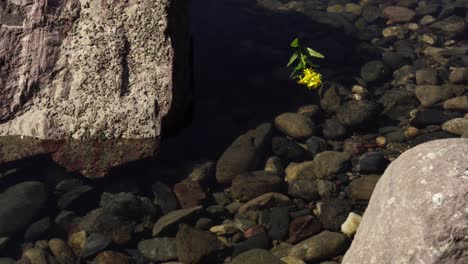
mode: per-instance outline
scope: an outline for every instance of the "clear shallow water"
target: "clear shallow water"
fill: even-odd
[[[299,106],[316,102],[316,91],[311,92],[289,80],[289,70],[285,68],[291,52],[289,44],[297,35],[305,38],[306,44],[326,54],[326,59],[322,64],[325,75],[332,69],[335,74],[347,69],[355,70],[352,48],[354,41],[341,30],[333,29],[313,21],[306,15],[293,11],[273,11],[258,5],[255,0],[193,0],[191,7],[191,29],[193,38],[194,58],[194,81],[195,101],[192,124],[173,138],[165,138],[160,158],[174,160],[217,159],[231,142],[244,131],[266,121],[270,121],[279,113],[296,110]]]

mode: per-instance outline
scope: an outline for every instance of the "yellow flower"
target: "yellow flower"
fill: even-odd
[[[306,85],[309,89],[315,89],[321,86],[322,84],[322,79],[321,81],[322,75],[316,72],[312,69],[311,68],[307,68],[303,70],[303,75],[299,78],[298,83]]]

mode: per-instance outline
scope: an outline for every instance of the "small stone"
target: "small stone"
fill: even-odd
[[[330,258],[337,256],[341,254],[345,251],[348,246],[348,242],[343,234],[333,232],[324,231],[319,234],[312,237],[294,246],[290,251],[290,255],[302,260],[308,263]]]
[[[345,136],[347,131],[345,126],[344,126],[334,119],[329,119],[324,122],[323,127],[323,136],[328,139],[336,139]]]
[[[320,104],[321,108],[327,112],[336,112],[341,103],[341,98],[337,91],[336,87],[332,86],[328,87],[329,86],[322,88],[322,92],[320,94]]]
[[[332,198],[323,200],[321,207],[319,218],[324,228],[334,231],[339,231],[346,218],[351,210],[351,204],[346,200],[339,198]]]
[[[283,240],[287,236],[290,222],[288,211],[289,212],[288,207],[273,207],[267,211],[267,220],[264,225],[268,227],[268,234],[272,240]],[[261,224],[263,222],[259,221]]]
[[[415,77],[416,75],[416,81],[417,85],[437,85],[438,83],[437,74],[435,70],[434,69],[426,68],[424,69],[422,69],[416,70]]]
[[[84,247],[87,235],[85,231],[81,231],[74,233],[68,237],[68,245],[72,248],[75,253],[80,254]]]
[[[272,149],[274,154],[282,158],[287,161],[299,161],[303,160],[306,153],[306,150],[299,145],[294,141],[286,137],[274,137],[272,141]]]
[[[5,258],[1,257],[0,260],[0,264],[15,264],[18,263],[14,260],[9,258]]]
[[[197,182],[189,180],[185,180],[175,185],[174,186],[174,192],[181,206],[186,209],[193,208],[199,206],[203,201],[207,197],[201,185]]]
[[[390,74],[390,72],[386,65],[381,61],[370,61],[362,66],[360,73],[361,77],[367,82],[374,82],[382,80]]]
[[[37,248],[30,248],[23,253],[22,259],[18,261],[18,263],[39,264],[52,264],[50,261],[51,257],[47,252],[41,249]]]
[[[247,172],[239,175],[234,178],[232,182],[231,191],[233,198],[242,201],[247,201],[259,196],[265,193],[279,191],[282,181],[278,176],[269,173],[264,171],[256,171],[252,172]]]
[[[468,83],[468,67],[452,67],[451,70],[449,77],[450,82],[457,84],[461,84]]]
[[[445,101],[443,105],[444,109],[449,110],[468,111],[468,96],[461,96],[453,98],[452,98]]]
[[[82,185],[73,188],[61,196],[59,198],[57,202],[58,205],[60,209],[66,209],[78,207],[82,206],[84,204],[90,204],[90,200],[94,200],[94,196],[93,194],[94,188],[90,186],[86,185]]]
[[[176,239],[174,238],[163,237],[157,238],[147,240],[143,240],[138,243],[138,249],[143,256],[152,261],[163,262],[173,260],[177,260],[177,252]]]
[[[427,107],[431,107],[435,104],[448,99],[454,96],[457,92],[456,90],[457,88],[450,85],[444,85],[440,86],[434,85],[420,85],[416,87],[415,92],[416,96],[423,106]]]
[[[49,240],[49,247],[55,258],[60,264],[74,264],[76,263],[78,259],[74,252],[73,251],[63,240],[56,238]]]
[[[264,170],[269,173],[281,176],[284,175],[285,171],[285,169],[284,165],[282,161],[279,157],[275,156],[271,156],[273,157],[268,158]]]
[[[361,101],[351,101],[344,104],[338,109],[336,117],[338,121],[343,125],[349,127],[357,127],[367,123],[371,121],[376,117],[377,117],[380,112],[378,104],[372,101],[363,100]]]
[[[105,251],[103,252],[98,254],[94,259],[92,263],[95,264],[128,264],[132,263],[132,262],[129,257],[123,254],[117,252],[111,251]]]
[[[273,207],[278,206],[286,206],[291,204],[291,200],[286,196],[280,193],[267,193],[262,195],[251,200],[243,205],[239,208],[239,213],[245,213],[249,211],[259,211]]]
[[[290,256],[286,256],[286,257],[281,258],[281,262],[282,261],[287,264],[306,264],[305,262],[295,257]]]
[[[395,37],[399,39],[404,39],[406,35],[407,32],[406,31],[402,26],[394,26],[392,27],[388,27],[383,29],[382,32],[382,36],[386,38]]]
[[[253,249],[242,253],[237,256],[232,260],[231,264],[283,264],[283,262],[272,254],[266,250],[262,249]]]
[[[274,246],[270,251],[272,254],[279,258],[282,258],[288,256],[289,251],[292,247],[293,245],[290,244],[285,242],[281,242],[280,244]]]
[[[416,31],[420,29],[420,26],[416,23],[408,23],[404,25],[405,28],[412,31]]]
[[[330,13],[342,13],[344,10],[344,6],[340,5],[341,4],[338,4],[334,5],[327,7],[327,12]]]
[[[261,233],[266,233],[266,230],[264,226],[260,224],[258,225],[256,225],[249,228],[244,232],[244,237],[247,239],[249,239]]]
[[[314,124],[312,120],[306,116],[295,113],[285,113],[276,117],[274,121],[275,127],[281,132],[295,140],[304,140],[311,137],[314,132]]]
[[[365,176],[357,178],[351,181],[349,185],[349,191],[351,199],[356,200],[366,200],[366,201],[370,200],[371,196],[376,185],[380,178],[380,176],[376,175],[368,175],[370,176]]]
[[[402,22],[408,22],[412,20],[415,16],[417,14],[413,11],[407,8],[398,6],[388,6],[390,7],[386,7],[383,11],[383,14],[390,20],[397,23]]]
[[[48,231],[51,226],[51,222],[49,217],[44,217],[36,222],[29,226],[25,233],[24,238],[25,241],[33,241],[38,239],[42,236]]]
[[[345,6],[344,11],[348,13],[350,13],[356,16],[360,16],[362,11],[362,7],[360,5],[352,3],[347,3]]]
[[[397,85],[405,85],[409,83],[413,83],[415,78],[415,72],[413,66],[409,65],[406,65],[396,70],[393,74],[394,83]]]
[[[101,195],[100,205],[106,213],[116,216],[131,218],[139,218],[146,214],[153,215],[156,213],[155,208],[147,208],[142,200],[137,197],[131,193],[119,193],[113,194],[105,192]],[[152,207],[151,201],[151,205],[147,207]]]
[[[349,161],[351,157],[350,153],[345,152],[331,151],[325,151],[317,154],[313,161],[313,165],[312,167],[314,174],[317,178],[327,180],[331,179],[338,173],[345,171],[348,167]]]
[[[420,135],[421,133],[419,129],[415,127],[409,127],[405,130],[405,134],[404,132],[406,138],[410,139],[414,138]]]
[[[306,148],[311,158],[314,158],[316,154],[328,150],[328,145],[326,141],[322,138],[318,137],[314,137],[316,136],[309,138],[306,142]]]
[[[199,219],[198,219],[195,225],[196,228],[203,230],[208,230],[212,227],[214,226],[214,221],[212,219],[208,218],[201,218]]]
[[[317,185],[317,181],[316,180],[312,180],[304,179],[306,180],[298,179],[297,179],[290,182],[288,182],[288,194],[289,194],[294,197],[305,199],[307,201],[311,201],[316,200],[319,198]]]
[[[23,182],[7,189],[0,193],[0,237],[6,237],[24,228],[31,223],[47,202],[47,194],[45,185],[39,182]]]
[[[81,251],[80,254],[81,257],[86,258],[100,252],[108,247],[112,241],[111,239],[101,234],[95,233],[94,233],[86,237],[84,244],[84,246]]]
[[[318,194],[322,199],[325,198],[329,198],[335,196],[336,192],[336,187],[334,183],[329,181],[319,180],[317,182],[317,188]]]
[[[358,155],[364,152],[366,149],[363,142],[361,140],[357,139],[349,138],[350,139],[346,139],[343,143],[343,151],[348,153],[353,156]]]
[[[268,236],[265,232],[264,232],[257,234],[242,242],[235,244],[234,245],[234,249],[232,255],[234,256],[238,256],[238,255],[251,250],[254,249],[269,249],[271,245],[271,242]]]
[[[426,15],[421,18],[420,23],[422,26],[426,26],[432,23],[437,20],[432,16],[428,15]]]
[[[461,136],[462,135],[468,131],[468,119],[464,118],[455,118],[445,122],[442,126],[442,130],[443,130],[450,133]]]
[[[465,31],[465,23],[464,19],[458,16],[452,15],[454,16],[451,16],[436,22],[432,24],[428,27],[429,30],[437,34],[438,34],[451,38],[453,38],[464,33]]]
[[[238,211],[240,207],[244,205],[245,204],[239,201],[235,201],[226,206],[226,210],[232,215],[236,214]]]
[[[359,157],[357,160],[356,170],[360,173],[365,174],[373,174],[382,173],[385,169],[387,166],[389,162],[388,161],[382,153],[378,152],[367,152]]]
[[[296,218],[292,220],[289,229],[289,234],[288,243],[295,244],[301,241],[319,233],[322,229],[322,225],[318,219],[311,215],[307,215],[305,216],[301,216]]]
[[[381,146],[379,147],[384,147],[387,143],[388,141],[386,137],[380,136],[381,137],[377,137],[376,140],[377,145]]]
[[[232,202],[231,198],[230,198],[226,192],[216,192],[212,194],[212,195],[214,199],[218,205],[224,206]]]
[[[206,161],[208,162],[199,163],[194,165],[190,172],[188,177],[186,178],[189,180],[200,183],[204,182],[214,177],[216,168],[216,162],[210,161]]]
[[[119,245],[124,245],[131,241],[134,232],[135,226],[135,222],[131,220],[127,219],[123,219],[106,213],[101,207],[90,212],[83,217],[79,223],[78,230],[83,230],[87,232],[87,234],[95,234],[93,233],[101,234],[107,237],[112,239],[113,242]]]
[[[297,111],[297,113],[308,117],[312,119],[313,118],[317,116],[317,115],[320,111],[320,107],[317,105],[304,105],[306,106],[301,106]]]
[[[410,124],[415,127],[422,128],[423,128],[430,125],[440,125],[449,120],[451,118],[450,117],[441,111],[433,109],[428,109],[426,110],[418,111],[414,117],[410,120]]]
[[[168,186],[161,182],[158,181],[152,184],[152,190],[154,197],[154,204],[161,209],[161,211],[165,214],[171,211],[176,210],[179,206],[178,200],[177,199],[170,188]]]
[[[224,224],[220,225],[212,226],[209,230],[210,232],[216,234],[217,236],[232,235],[239,231],[238,230],[236,226],[233,224]]]
[[[239,174],[245,172],[257,169],[259,165],[263,162],[271,143],[272,135],[273,131],[271,123],[265,123],[260,125],[256,129],[251,130],[240,136],[229,146],[219,159],[216,168],[216,179],[218,183],[225,184],[230,184],[233,178]],[[297,115],[308,118],[298,114]]]
[[[345,222],[342,224],[341,228],[341,232],[348,236],[349,237],[353,237],[355,234],[358,228],[362,218],[361,216],[353,212],[351,212],[348,216]]]
[[[362,9],[362,15],[365,20],[370,23],[372,23],[376,21],[377,19],[381,18],[382,14],[382,13],[379,7],[378,7],[374,5],[370,4],[368,5],[364,5]]]
[[[426,44],[431,45],[431,46],[436,44],[438,39],[436,38],[438,37],[431,34],[423,34],[421,37],[421,41]]]
[[[156,236],[162,231],[168,227],[172,226],[176,224],[180,221],[187,217],[188,217],[197,212],[201,210],[203,208],[200,206],[188,209],[182,209],[174,211],[172,211],[158,219],[158,220],[154,225],[152,235]]]
[[[401,67],[410,63],[407,57],[403,55],[396,52],[388,51],[387,51],[382,54],[382,59],[384,63],[393,69],[396,69],[401,68]]]

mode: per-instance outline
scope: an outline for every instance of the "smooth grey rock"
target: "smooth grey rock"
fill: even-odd
[[[468,96],[464,95],[466,96],[461,96],[452,98],[445,101],[443,105],[444,109],[449,110],[455,110],[468,112]]]
[[[379,181],[380,177],[379,175],[368,175],[370,176],[365,176],[354,179],[353,179],[349,185],[349,194],[352,200],[370,200],[372,194],[378,181]]]
[[[456,86],[448,85],[436,86],[438,85],[421,85],[416,87],[415,92],[416,96],[423,106],[427,107],[431,107],[435,104],[448,99],[458,94],[459,92]]]
[[[168,186],[161,182],[158,181],[152,184],[152,190],[154,197],[154,204],[158,207],[160,208],[163,213],[167,213],[171,211],[175,210],[179,207],[179,203],[175,195],[172,191]]]
[[[45,185],[39,182],[24,182],[13,186],[0,193],[0,237],[8,236],[24,228],[31,223],[46,203],[47,199],[47,194]]]
[[[325,151],[316,155],[313,161],[311,167],[314,173],[315,177],[321,179],[328,180],[335,176],[337,173],[345,171],[348,167],[351,156],[348,152],[329,151]]]
[[[367,82],[374,82],[383,80],[385,77],[389,76],[390,72],[390,71],[386,65],[381,61],[370,61],[362,66],[360,73],[361,77]]]
[[[243,135],[239,136],[226,150],[219,159],[216,168],[216,180],[222,184],[229,184],[235,176],[241,173],[256,169],[264,159],[268,151],[271,147],[272,129],[272,125],[268,123],[264,123],[253,130],[249,131]]]
[[[173,260],[177,260],[177,255],[176,238],[161,237],[163,238],[155,238],[153,239],[140,241],[138,244],[138,249],[141,254],[147,258],[152,261],[161,262]]]
[[[306,152],[306,150],[294,141],[286,137],[274,137],[272,141],[272,149],[274,154],[282,158],[287,161],[300,161],[304,159]]]
[[[447,37],[452,38],[462,34],[465,32],[466,24],[463,18],[454,15],[441,20],[434,23],[429,26],[428,29],[433,32]]]
[[[361,263],[365,264],[390,263],[412,263],[419,262],[428,264],[445,263],[468,263],[468,258],[466,254],[466,225],[468,217],[466,210],[466,198],[468,187],[468,173],[467,169],[468,153],[468,139],[446,139],[433,141],[420,145],[405,152],[392,163],[378,182],[351,247],[347,252],[342,263],[347,264]]]
[[[46,233],[51,226],[51,222],[49,217],[45,217],[35,222],[35,223],[29,226],[24,235],[24,240],[27,241],[33,242],[35,240],[39,238]]]
[[[324,228],[330,230],[335,231],[339,231],[342,225],[345,221],[348,215],[351,210],[351,203],[345,199],[339,198],[330,198],[322,201],[319,218],[321,223]]]

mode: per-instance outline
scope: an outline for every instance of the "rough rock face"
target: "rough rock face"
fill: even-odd
[[[404,153],[389,166],[377,185],[351,247],[344,257],[343,264],[369,263],[468,263],[466,223],[468,222],[467,202],[468,196],[468,139],[446,139],[429,142],[418,146]]]
[[[183,0],[131,0],[127,1],[83,0],[7,0],[0,3],[0,136],[13,136],[28,137],[24,143],[20,140],[0,140],[0,162],[7,162],[5,149],[14,147],[17,158],[32,155],[31,151],[44,153],[61,152],[53,156],[56,161],[69,169],[78,170],[90,177],[104,175],[110,167],[132,160],[152,155],[157,148],[162,126],[173,125],[175,113],[185,106],[188,86],[188,38],[186,8]],[[115,153],[119,155],[104,158]]]

